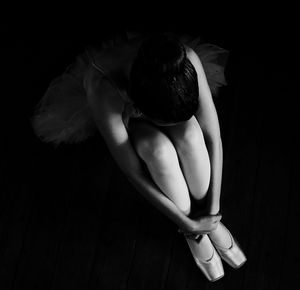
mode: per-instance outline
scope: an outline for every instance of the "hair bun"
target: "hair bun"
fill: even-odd
[[[149,37],[141,46],[138,55],[138,59],[148,72],[159,75],[172,74],[176,74],[180,72],[183,64],[186,58],[186,52],[183,44],[176,38],[170,35],[163,34],[160,34]]]

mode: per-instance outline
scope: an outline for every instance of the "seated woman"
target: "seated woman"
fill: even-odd
[[[220,48],[206,44],[200,45],[195,41],[186,41],[174,35],[162,33],[148,37],[137,37],[98,50],[88,49],[65,74],[53,82],[39,104],[33,120],[33,126],[37,135],[47,142],[78,142],[86,138],[96,127],[104,138],[115,161],[133,185],[144,197],[177,225],[185,237],[196,263],[210,281],[214,281],[223,277],[224,273],[220,256],[234,268],[238,268],[246,261],[246,257],[229,231],[220,221],[221,217],[219,213],[222,172],[222,143],[217,114],[211,94],[221,85],[225,83],[222,66],[208,62],[215,56],[225,51]]]

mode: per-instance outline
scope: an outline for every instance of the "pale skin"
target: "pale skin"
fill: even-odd
[[[228,233],[220,223],[221,216],[219,215],[223,157],[220,130],[217,114],[201,62],[195,52],[187,46],[187,55],[197,72],[199,88],[199,108],[195,115],[188,121],[174,124],[159,124],[153,120],[139,120],[131,122],[128,132],[123,122],[122,115],[124,107],[124,100],[119,96],[120,92],[110,82],[103,78],[95,68],[91,67],[86,74],[85,85],[88,100],[97,126],[107,145],[114,160],[135,188],[153,205],[176,224],[186,236],[193,237],[197,235],[207,234],[218,244],[226,247],[231,245]],[[191,198],[199,204],[205,202],[205,210],[196,214],[191,212]],[[203,239],[203,255],[209,255],[205,246],[205,239]],[[123,64],[124,73],[128,73],[129,67]],[[143,161],[147,166],[150,176],[142,166]]]

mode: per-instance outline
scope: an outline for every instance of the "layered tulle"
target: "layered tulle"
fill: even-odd
[[[88,49],[78,56],[75,62],[68,67],[63,74],[52,81],[36,107],[33,115],[31,121],[35,134],[43,141],[58,145],[61,143],[78,143],[83,141],[94,135],[98,131],[94,121],[90,106],[87,101],[86,94],[84,87],[84,77],[90,63],[94,61],[95,57],[101,55],[101,50],[92,49]],[[203,43],[200,38],[195,38],[189,40],[183,39],[186,45],[192,48],[198,55],[202,63],[212,95],[215,97],[218,95],[218,89],[222,86],[226,85],[224,70],[228,55],[228,51],[215,45],[207,43]],[[108,46],[107,42],[102,49],[107,51],[109,46],[118,45],[112,42]],[[127,107],[127,121],[130,117],[130,105],[129,103]]]

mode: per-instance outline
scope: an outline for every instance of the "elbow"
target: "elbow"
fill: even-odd
[[[206,146],[208,150],[209,154],[215,154],[219,156],[223,156],[223,146],[222,139],[219,135],[219,137],[215,136],[216,137],[210,138],[205,139]]]
[[[216,145],[220,152],[223,153],[223,145],[221,136],[219,137],[218,137],[216,141]]]
[[[222,149],[223,146],[223,143],[222,138],[220,135],[218,139],[219,141],[219,145]]]
[[[223,144],[222,142],[222,138],[220,134],[209,134],[208,136],[208,133],[205,137],[205,140],[208,145],[215,147],[221,147],[221,149]]]

